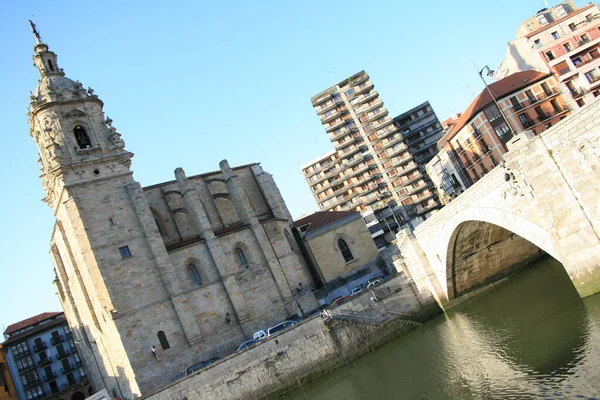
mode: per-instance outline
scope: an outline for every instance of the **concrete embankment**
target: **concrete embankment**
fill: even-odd
[[[333,319],[323,321],[319,316],[304,321],[293,328],[269,339],[259,345],[228,357],[157,392],[143,397],[151,400],[246,399],[275,398],[283,393],[298,387],[339,367],[385,343],[419,326],[416,320],[425,320],[440,311],[436,306],[422,303],[414,288],[400,276],[387,281],[372,291],[366,292],[333,310]]]

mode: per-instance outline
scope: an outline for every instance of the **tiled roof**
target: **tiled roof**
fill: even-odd
[[[59,315],[64,314],[63,312],[46,312],[10,325],[9,325],[4,332],[4,334],[9,335],[15,332],[30,326]]]
[[[295,221],[294,220],[294,225],[299,228],[305,225],[309,224],[308,229],[303,232],[307,233],[310,232],[353,214],[359,214],[355,211],[328,211],[322,212],[316,212],[307,216],[301,218]]]
[[[517,72],[487,86],[494,95],[497,100],[524,88],[534,83],[550,76],[550,74],[529,70],[530,71]],[[442,137],[438,143],[440,149],[445,143],[451,139],[481,111],[494,100],[487,89],[484,89],[469,106],[459,118],[454,126]]]
[[[525,37],[530,38],[535,35],[560,23],[574,16],[595,6],[595,4],[589,4],[578,9],[577,9],[561,18],[539,28],[538,29],[528,33]]]

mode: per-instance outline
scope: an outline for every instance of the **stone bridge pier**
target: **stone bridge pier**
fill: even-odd
[[[544,254],[548,254],[563,264],[575,287],[582,297],[600,292],[600,102],[596,101],[539,135],[534,137],[530,132],[522,132],[511,142],[501,164],[456,199],[417,227],[413,234],[405,231],[396,235],[402,256],[394,264],[413,279],[424,298],[433,296],[441,306],[474,290],[504,277]]]

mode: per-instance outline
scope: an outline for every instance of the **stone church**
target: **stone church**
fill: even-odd
[[[67,77],[32,23],[36,41],[34,63],[41,76],[37,89],[32,93],[29,114],[30,134],[38,147],[45,201],[53,210],[56,220],[51,239],[51,254],[55,268],[58,293],[95,388],[106,388],[114,397],[135,398],[161,387],[190,366],[209,358],[229,354],[258,330],[317,307],[313,294],[314,282],[291,232],[292,218],[272,177],[256,163],[232,168],[224,159],[216,171],[188,177],[181,168],[175,169],[175,180],[143,188],[134,179],[130,168],[133,154],[126,150],[124,140],[103,112],[103,103],[92,90]]]

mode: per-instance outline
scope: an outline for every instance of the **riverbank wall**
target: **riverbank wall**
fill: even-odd
[[[427,320],[440,311],[436,304],[423,304],[421,299],[415,295],[416,289],[401,274],[370,290],[366,291],[331,311],[333,318],[324,321],[319,315],[304,321],[291,329],[274,336],[254,347],[231,355],[156,392],[142,397],[149,400],[246,399],[276,398],[284,393],[299,387],[342,366],[393,339],[419,327],[418,321]]]

